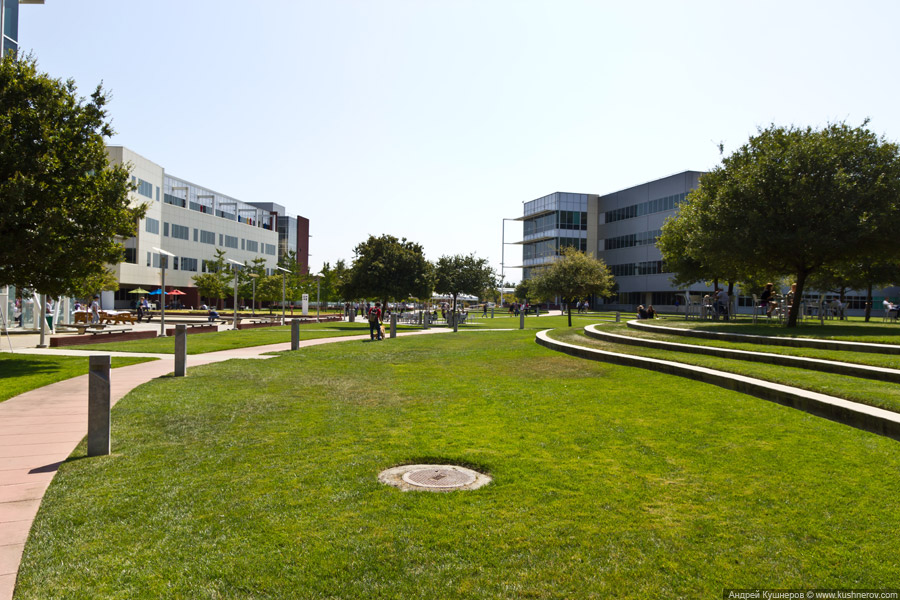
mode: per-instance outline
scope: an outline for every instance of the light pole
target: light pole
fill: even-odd
[[[252,281],[252,315],[255,316],[255,293],[256,279],[260,276],[256,273],[249,273],[248,275]]]
[[[320,274],[316,274],[317,282],[317,322],[321,321],[320,320],[319,314],[320,308],[320,280],[321,272]]]
[[[508,245],[505,240],[505,221],[516,221],[519,219],[507,218],[502,218],[502,235],[501,258],[501,270],[500,303],[502,309],[503,303],[503,287],[505,283],[505,246]],[[512,242],[509,245],[514,245]]]
[[[233,329],[237,330],[238,314],[238,274],[237,265],[243,268],[244,264],[229,258],[228,261],[236,266],[232,268],[234,272],[234,300],[233,323]]]
[[[159,337],[166,337],[165,328],[165,273],[168,257],[173,257],[176,255],[156,247],[152,247],[152,249],[160,253],[161,278],[160,299],[160,304],[161,308],[160,315],[160,330]]]
[[[275,269],[282,271],[283,284],[282,305],[282,322],[281,320],[282,327],[285,323],[285,315],[286,277],[286,273],[290,273],[292,271],[279,266],[275,266]]]

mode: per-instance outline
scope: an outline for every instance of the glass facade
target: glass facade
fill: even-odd
[[[681,193],[632,205],[605,212],[605,222],[609,223],[674,209],[685,200],[687,193]]]
[[[2,4],[0,4],[0,20],[2,20],[2,54],[4,55],[8,52],[16,52],[18,48],[18,23],[19,7],[18,0],[2,0]]]
[[[180,179],[165,175],[164,182],[163,201],[168,204],[207,214],[213,214],[218,217],[270,230],[274,229],[275,214],[263,209]]]
[[[571,246],[583,251],[587,251],[587,194],[580,194],[557,192],[525,204],[525,218],[523,222],[524,243],[523,248],[523,264],[528,268],[548,263],[559,254],[560,248]],[[528,278],[531,269],[524,271],[523,277]]]

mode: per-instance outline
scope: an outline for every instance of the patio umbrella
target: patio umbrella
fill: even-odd
[[[164,292],[160,289],[159,288],[155,290],[147,293],[150,295],[159,295]]]
[[[139,287],[135,289],[128,292],[128,293],[133,294],[146,294],[150,293],[146,290],[140,287]]]
[[[177,289],[166,293],[169,295],[185,295],[187,294]]]

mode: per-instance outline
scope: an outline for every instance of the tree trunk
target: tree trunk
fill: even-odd
[[[791,305],[786,326],[789,327],[796,327],[797,323],[797,318],[799,311],[805,280],[807,276],[807,272],[802,272],[798,274],[796,283],[797,289],[794,296],[792,305]]]
[[[566,304],[567,308],[568,318],[568,325],[571,329],[572,325],[571,308],[571,304],[572,303],[568,302]]]
[[[867,291],[865,313],[865,323],[870,321],[872,305],[872,292],[873,286],[870,282],[867,287]]]

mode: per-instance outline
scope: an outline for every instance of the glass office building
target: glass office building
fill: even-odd
[[[5,55],[9,52],[17,52],[19,45],[18,31],[19,15],[19,4],[43,4],[43,0],[0,0],[0,31],[2,31],[2,48],[0,48],[0,54]]]
[[[523,278],[530,278],[534,269],[552,262],[559,253],[561,248],[571,246],[583,251],[587,251],[588,209],[589,194],[556,192],[526,203],[524,207],[524,216],[518,219],[523,222]]]

